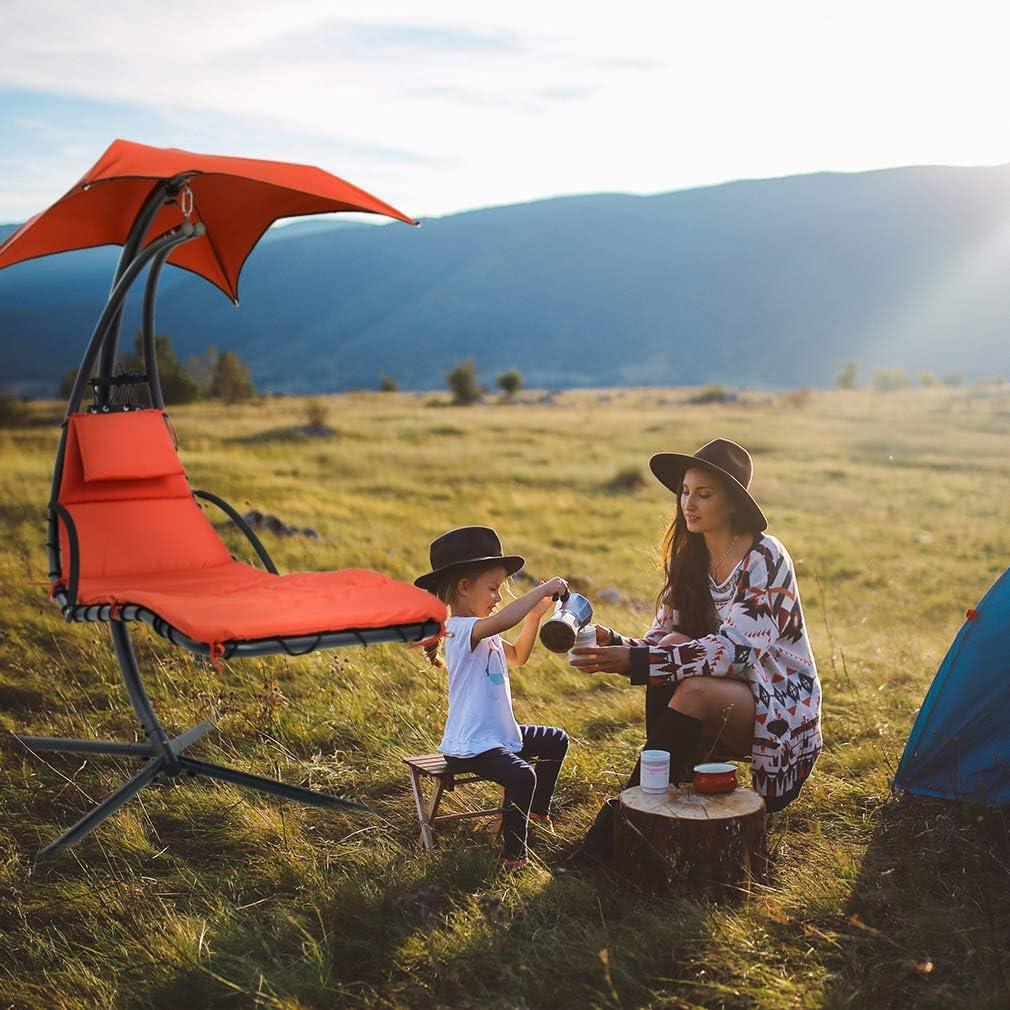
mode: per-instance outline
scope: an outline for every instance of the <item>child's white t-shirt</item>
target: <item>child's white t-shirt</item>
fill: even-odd
[[[439,747],[440,752],[451,756],[470,757],[498,746],[515,753],[522,749],[522,734],[513,714],[507,665],[500,636],[494,635],[483,639],[471,650],[470,643],[475,617],[449,617],[446,623],[445,655],[448,674],[448,710],[444,734]]]

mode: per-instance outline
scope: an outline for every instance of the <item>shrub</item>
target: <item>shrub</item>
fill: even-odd
[[[736,392],[729,390],[726,386],[719,384],[711,384],[703,387],[692,397],[688,400],[691,404],[725,403],[734,402],[737,398]]]
[[[641,470],[636,467],[625,467],[617,472],[605,487],[613,493],[632,493],[645,486],[646,482]]]
[[[927,388],[935,386],[937,382],[936,377],[931,372],[925,371],[920,374],[919,378],[919,382],[922,387]]]
[[[898,367],[880,368],[874,373],[873,388],[878,391],[885,392],[908,388],[910,383],[907,373]]]
[[[399,389],[398,384],[394,377],[387,376],[383,376],[380,378],[379,389],[383,392],[395,392]]]
[[[959,373],[950,373],[943,376],[941,380],[944,386],[953,387],[961,386],[963,383],[963,379]]]
[[[516,368],[499,375],[496,380],[497,386],[504,392],[507,397],[511,398],[523,387],[524,383],[521,373]]]
[[[312,430],[321,430],[326,428],[330,410],[330,406],[322,399],[318,397],[312,397],[305,404],[305,408],[306,427]]]
[[[480,396],[483,391],[477,379],[473,358],[467,360],[455,366],[446,376],[446,383],[453,396],[453,405],[462,406],[473,404]]]
[[[790,391],[781,395],[780,402],[784,407],[797,409],[805,407],[809,404],[813,397],[813,391],[810,387],[805,387]]]
[[[6,393],[0,393],[0,428],[8,428],[23,427],[30,421],[30,410],[26,402],[20,398]]]
[[[836,377],[835,382],[836,387],[840,389],[854,389],[857,387],[858,369],[858,363],[854,360],[849,360],[842,368]]]

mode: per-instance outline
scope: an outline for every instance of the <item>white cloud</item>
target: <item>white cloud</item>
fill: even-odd
[[[433,0],[425,5],[377,0],[361,3],[182,0],[165,6],[116,2],[91,5],[0,0],[0,86],[149,108],[162,126],[156,142],[318,163],[417,215],[565,193],[615,189],[649,192],[739,177],[932,161],[978,163],[1010,160],[1010,140],[1000,126],[1008,82],[1000,8],[982,3],[938,4],[858,0],[843,5],[820,0],[629,3],[618,8],[567,3],[484,5]],[[67,185],[101,152],[98,145],[67,176]],[[33,184],[7,178],[7,190],[23,192]],[[51,151],[40,143],[36,165]]]

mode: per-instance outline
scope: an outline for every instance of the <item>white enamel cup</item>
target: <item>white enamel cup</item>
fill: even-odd
[[[667,791],[670,781],[670,753],[667,751],[650,749],[641,751],[641,771],[640,786],[643,793],[659,793]]]

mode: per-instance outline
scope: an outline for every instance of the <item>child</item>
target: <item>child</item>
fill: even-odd
[[[415,580],[416,585],[438,596],[449,608],[445,647],[449,694],[445,731],[439,748],[453,771],[473,771],[505,787],[502,823],[505,869],[515,871],[527,863],[527,818],[547,821],[553,792],[568,745],[568,735],[560,728],[517,724],[512,709],[508,665],[523,665],[532,651],[542,616],[550,609],[553,596],[567,592],[567,583],[558,577],[543,583],[493,613],[501,600],[500,585],[524,566],[524,558],[504,555],[497,532],[486,527],[464,527],[445,533],[430,544],[431,571]],[[500,634],[522,623],[514,645],[501,640]],[[432,664],[439,665],[434,646],[427,651]],[[525,759],[538,758],[535,770]]]

